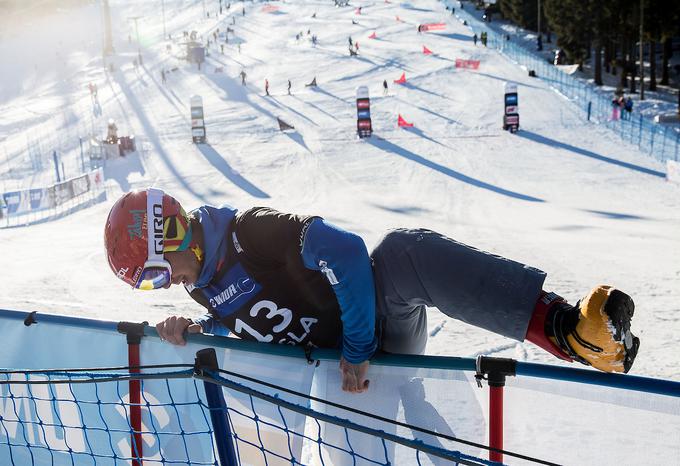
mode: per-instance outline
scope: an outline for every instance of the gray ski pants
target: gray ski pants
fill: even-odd
[[[371,253],[376,291],[376,324],[381,349],[391,353],[422,354],[428,338],[427,327],[426,306],[436,307],[448,316],[519,341],[524,340],[529,322],[546,276],[544,272],[517,262],[473,248],[430,230],[422,229],[396,229],[387,233]]]

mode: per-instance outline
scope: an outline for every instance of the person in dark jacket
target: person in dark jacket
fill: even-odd
[[[201,320],[174,315],[157,324],[158,336],[174,344],[185,344],[183,332],[225,335],[231,332],[244,339],[261,342],[341,349],[342,390],[357,393],[368,389],[369,358],[377,351],[406,354],[423,354],[428,336],[426,306],[435,307],[449,316],[519,341],[527,339],[563,360],[576,361],[610,372],[628,372],[635,358],[640,341],[629,330],[634,307],[631,297],[611,286],[597,286],[574,307],[555,294],[542,290],[546,274],[538,269],[471,247],[428,229],[397,229],[387,232],[370,254],[361,238],[317,216],[288,214],[265,207],[256,207],[240,212],[230,207],[202,206],[187,214],[178,201],[158,188],[150,188],[125,194],[113,206],[105,223],[105,247],[109,265],[116,276],[136,289],[156,289],[183,284],[190,296],[209,311]]]

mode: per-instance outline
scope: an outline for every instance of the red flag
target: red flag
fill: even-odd
[[[406,82],[405,72],[403,72],[401,76],[398,80],[394,80],[394,83],[401,84],[407,83]]]
[[[424,54],[429,55],[433,53],[432,51],[425,46],[423,46],[423,52]]]
[[[375,30],[371,35],[368,36],[369,39],[376,39],[377,37]]]
[[[413,123],[409,123],[405,120],[403,118],[399,113],[398,118],[398,126],[401,127],[413,127],[414,125]]]

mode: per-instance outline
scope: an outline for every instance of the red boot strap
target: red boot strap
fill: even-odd
[[[557,300],[562,301],[562,298],[552,293],[545,293],[543,290],[538,300],[527,330],[526,339],[557,357],[566,361],[573,362],[572,358],[547,336],[545,330],[548,311]]]

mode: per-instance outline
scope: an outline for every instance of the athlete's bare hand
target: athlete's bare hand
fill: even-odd
[[[156,329],[161,339],[176,345],[185,345],[186,343],[183,336],[185,329],[189,333],[201,333],[202,331],[201,326],[181,316],[171,316],[156,324]]]
[[[357,364],[353,364],[345,360],[344,357],[341,357],[340,364],[340,369],[342,376],[342,390],[353,393],[362,393],[368,389],[369,385],[369,380],[366,379],[369,364],[368,360]]]

